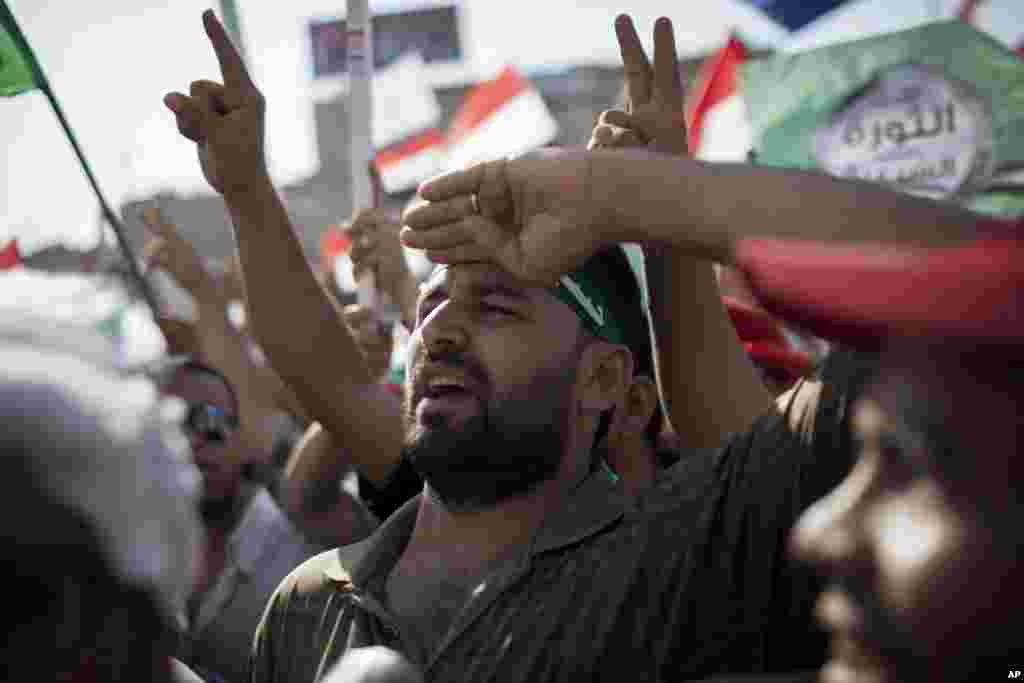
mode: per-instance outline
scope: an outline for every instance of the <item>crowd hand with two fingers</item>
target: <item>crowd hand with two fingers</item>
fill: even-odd
[[[601,114],[588,145],[589,149],[613,148],[647,146],[651,150],[667,154],[684,155],[688,153],[683,93],[672,23],[668,18],[662,17],[654,25],[654,64],[652,68],[630,17],[624,14],[616,18],[615,29],[623,61],[626,86],[626,111],[608,110]]]
[[[352,240],[351,257],[354,278],[357,282],[364,274],[372,273],[375,287],[388,296],[400,309],[403,323],[407,325],[415,318],[415,311],[418,294],[418,285],[406,262],[399,236],[401,226],[387,211],[377,208],[358,210],[346,230]]]
[[[223,83],[206,80],[192,81],[188,95],[175,91],[164,96],[164,103],[175,115],[178,128],[182,135],[196,143],[199,159],[205,178],[214,189],[226,197],[247,192],[253,183],[270,183],[264,153],[264,133],[265,105],[264,98],[251,79],[238,52],[232,44],[223,26],[210,9],[203,13],[204,28],[219,61]]]

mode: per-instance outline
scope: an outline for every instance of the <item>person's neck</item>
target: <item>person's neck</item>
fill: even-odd
[[[609,455],[609,464],[622,481],[625,492],[629,497],[638,494],[652,485],[657,476],[656,453],[646,442],[623,442],[621,449]]]
[[[460,510],[447,506],[430,491],[429,485],[421,497],[415,525],[401,561],[418,565],[421,572],[429,572],[433,569],[452,574],[473,574],[495,563],[511,557],[528,544],[548,513],[562,504],[576,480],[567,484],[565,478],[560,477],[544,483],[528,496],[510,499],[484,509]]]

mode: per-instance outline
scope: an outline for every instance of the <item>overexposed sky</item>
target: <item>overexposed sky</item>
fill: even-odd
[[[217,64],[200,25],[200,13],[208,6],[218,7],[216,0],[93,0],[89,3],[8,0],[63,106],[111,205],[165,188],[185,192],[206,192],[191,145],[180,138],[160,98],[170,89],[186,90],[190,81],[203,78],[219,79]],[[489,77],[508,62],[527,70],[575,63],[619,63],[612,22],[617,12],[630,11],[649,45],[652,22],[663,13],[674,20],[680,54],[704,53],[720,44],[731,29],[763,47],[808,47],[880,31],[896,30],[954,11],[957,0],[857,0],[832,15],[814,29],[794,37],[738,0],[625,0],[620,3],[559,0],[464,0],[460,1],[464,64],[436,69],[437,84]],[[95,238],[99,209],[44,97],[37,92],[0,100],[0,139],[4,148],[0,185],[0,244],[15,234],[27,252],[58,239],[85,246]],[[310,19],[342,16],[345,0],[289,0],[285,2],[237,0],[251,68],[268,101],[268,153],[275,180],[290,183],[317,169],[307,26]],[[1024,26],[1024,1],[993,0],[986,16],[1005,32]],[[453,0],[370,0],[375,11],[448,4]]]

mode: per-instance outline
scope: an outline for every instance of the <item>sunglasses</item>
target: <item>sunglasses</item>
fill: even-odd
[[[190,433],[199,436],[209,443],[222,444],[237,431],[239,424],[238,418],[215,405],[205,402],[195,402],[189,404],[188,410],[183,427]]]

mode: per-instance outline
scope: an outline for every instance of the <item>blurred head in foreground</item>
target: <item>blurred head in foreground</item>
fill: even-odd
[[[170,674],[171,633],[191,586],[201,537],[195,511],[199,480],[187,457],[187,446],[176,425],[181,404],[161,401],[152,382],[116,367],[115,343],[96,331],[5,308],[0,329],[0,451],[4,456],[4,476],[0,478],[0,493],[8,512],[0,518],[4,581],[17,595],[7,610],[2,662],[6,680],[111,681],[169,680]]]
[[[832,657],[822,673],[826,681],[962,681],[1021,660],[1024,613],[1024,501],[1019,494],[1024,475],[1024,242],[993,240],[934,250],[861,248],[758,241],[744,244],[737,253],[761,301],[773,312],[821,336],[863,350],[882,350],[881,372],[855,408],[852,423],[859,449],[858,461],[844,482],[805,512],[793,532],[792,547],[798,557],[817,566],[829,581],[818,605],[818,618],[833,635]]]

